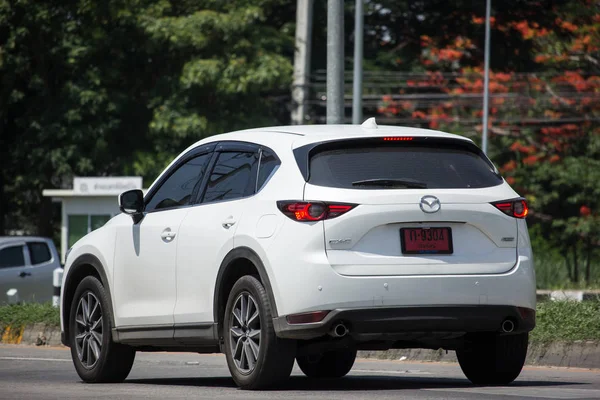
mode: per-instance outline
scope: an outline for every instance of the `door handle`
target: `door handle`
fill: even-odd
[[[31,276],[31,273],[23,271],[19,274],[19,277],[23,278],[29,276]]]
[[[232,218],[234,217],[230,217],[223,221],[222,224],[223,228],[228,229],[232,227],[237,222]]]
[[[170,228],[166,228],[161,234],[161,238],[166,242],[170,242],[175,238],[176,234],[176,232],[171,231],[171,229]]]

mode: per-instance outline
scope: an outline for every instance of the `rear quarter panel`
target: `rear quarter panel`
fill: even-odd
[[[234,237],[234,248],[247,247],[253,250],[260,258],[263,263],[270,282],[277,307],[283,302],[286,294],[281,294],[277,280],[281,271],[274,271],[274,267],[280,269],[286,266],[274,265],[271,261],[273,255],[286,254],[290,254],[288,246],[295,246],[293,240],[282,242],[279,234],[285,223],[291,222],[277,207],[277,200],[303,200],[305,182],[300,173],[289,149],[279,149],[279,151],[275,150],[282,162],[281,166],[260,191],[254,196],[248,199],[247,209]]]

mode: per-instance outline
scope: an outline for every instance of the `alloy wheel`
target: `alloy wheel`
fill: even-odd
[[[232,357],[238,370],[245,374],[250,374],[256,366],[260,350],[260,336],[261,332],[259,308],[254,298],[247,292],[242,292],[235,301],[230,317],[230,338],[232,346]]]
[[[80,298],[77,308],[75,320],[76,330],[75,342],[78,358],[82,365],[86,368],[91,369],[96,365],[100,358],[103,339],[102,309],[99,299],[90,291],[86,291]]]

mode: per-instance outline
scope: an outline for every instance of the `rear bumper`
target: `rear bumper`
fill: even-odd
[[[327,335],[337,324],[342,323],[348,328],[350,336],[357,341],[390,340],[396,340],[409,333],[457,333],[502,332],[501,325],[507,319],[511,320],[515,326],[512,333],[530,332],[535,326],[535,310],[513,306],[488,305],[484,306],[475,305],[471,306],[402,307],[385,308],[336,309],[331,311],[321,322],[305,324],[289,324],[285,316],[274,318],[274,327],[278,337],[292,339],[313,339]]]
[[[279,316],[324,310],[339,310],[377,308],[416,307],[429,307],[462,305],[467,306],[510,306],[536,309],[535,276],[531,258],[520,253],[516,267],[503,274],[475,275],[456,275],[372,276],[346,276],[336,273],[327,262],[325,255],[314,255],[309,262],[301,258],[288,257],[288,262],[278,261],[278,268],[272,268],[269,274],[274,293]]]

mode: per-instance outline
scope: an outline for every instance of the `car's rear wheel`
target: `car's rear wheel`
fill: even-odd
[[[258,389],[271,386],[289,377],[292,369],[295,355],[296,345],[294,341],[281,339],[276,336],[273,326],[271,307],[268,296],[261,282],[252,276],[244,276],[235,283],[229,295],[224,318],[224,331],[225,353],[229,369],[233,378],[237,385],[244,389]]]
[[[131,347],[113,342],[111,335],[111,312],[108,301],[106,291],[99,280],[91,275],[81,281],[76,290],[71,307],[69,323],[70,329],[70,344],[72,357],[76,371],[82,380],[89,383],[112,382],[121,382],[126,379],[132,367],[135,357],[135,350]]]
[[[522,334],[502,335],[487,335],[479,337],[468,344],[462,349],[457,350],[457,357],[461,368],[467,378],[473,383],[479,385],[505,385],[510,383],[518,377],[523,367],[527,353],[528,341],[528,333],[520,333]]]
[[[318,355],[299,356],[296,360],[299,367],[306,376],[312,378],[340,378],[349,373],[355,361],[357,352],[355,349],[344,349],[325,352]]]

